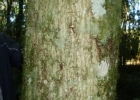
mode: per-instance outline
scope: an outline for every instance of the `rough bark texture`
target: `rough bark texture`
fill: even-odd
[[[23,93],[20,100],[115,100],[116,95],[115,90],[116,88],[117,72],[118,40],[118,29],[120,17],[121,0],[63,0],[30,0],[28,7],[28,14],[27,29],[25,45],[25,62],[24,66],[23,87]]]

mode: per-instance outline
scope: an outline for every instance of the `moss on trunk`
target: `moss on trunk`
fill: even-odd
[[[20,100],[115,100],[115,92],[117,76],[118,42],[118,29],[120,17],[120,7],[121,1],[107,0],[99,0],[99,3],[95,0],[38,0],[34,1],[32,0],[28,2],[29,4],[27,28],[25,46],[25,59],[23,81],[23,93]],[[99,7],[99,9],[95,7],[96,3]]]

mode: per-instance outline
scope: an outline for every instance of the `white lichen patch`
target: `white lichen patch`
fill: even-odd
[[[28,84],[30,85],[32,81],[31,77],[29,77],[28,80]]]
[[[97,66],[97,76],[101,78],[103,78],[108,74],[109,66],[108,58],[106,58],[100,62]]]
[[[43,82],[46,86],[47,82],[48,84],[47,80],[43,80]]]
[[[106,11],[104,7],[103,6],[105,2],[105,0],[91,0],[92,4],[92,12],[95,18],[98,19],[99,18],[105,14],[106,14]]]

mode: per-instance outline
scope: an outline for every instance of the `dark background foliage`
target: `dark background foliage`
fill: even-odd
[[[26,31],[26,24],[27,8],[27,0],[2,0],[4,1],[0,1],[0,31],[3,32],[4,32],[9,35],[20,43],[22,44],[24,39],[24,35]]]
[[[140,66],[138,63],[131,65],[126,64],[127,61],[131,61],[133,59],[136,61],[140,60],[139,57],[139,51],[140,33],[140,10],[138,9],[136,9],[136,4],[138,4],[139,3],[135,1],[137,0],[122,0],[122,20],[120,32],[121,36],[120,40],[121,39],[119,51],[119,62],[118,66],[119,72],[120,75],[118,79],[117,90],[117,97],[119,97],[115,100],[140,100]]]

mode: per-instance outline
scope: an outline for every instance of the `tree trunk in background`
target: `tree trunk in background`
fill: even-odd
[[[19,11],[16,17],[15,28],[14,32],[16,40],[20,42],[20,44],[23,40],[22,38],[23,36],[23,32],[22,28],[24,24],[23,19],[24,21],[23,5],[24,7],[23,3],[24,5],[24,0],[19,0]]]
[[[119,44],[118,35],[118,28],[120,23],[121,7],[121,0],[106,0],[106,2],[103,0],[29,0],[28,3],[28,11],[27,28],[25,46],[25,59],[23,79],[23,92],[20,100],[115,100],[116,94],[116,85],[118,72],[117,71],[118,49]]]
[[[12,4],[13,1],[12,0],[7,0],[7,12],[6,17],[7,21],[6,22],[6,33],[10,35],[11,35],[11,28],[10,15],[11,10],[12,6],[11,8]]]

